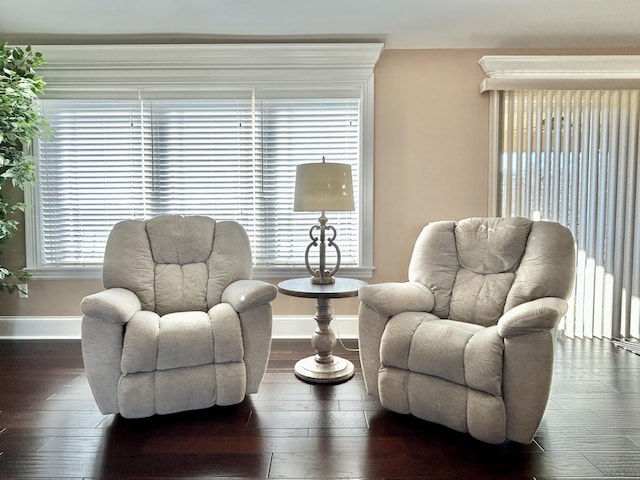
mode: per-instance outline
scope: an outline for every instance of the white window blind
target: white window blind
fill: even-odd
[[[569,227],[575,236],[577,248],[577,276],[570,310],[565,318],[564,329],[568,335],[577,337],[640,338],[640,90],[515,90],[500,92],[498,194],[499,214],[557,221]]]
[[[140,159],[143,152],[143,131],[138,101],[124,101],[96,102],[82,101],[44,102],[43,111],[56,136],[40,142],[38,168],[39,201],[42,262],[47,265],[80,264],[94,262],[104,250],[105,230],[119,219],[144,215],[144,166]]]
[[[255,264],[259,266],[303,266],[308,230],[320,213],[292,212],[296,165],[323,159],[351,164],[354,182],[354,194],[358,199],[361,137],[361,103],[359,97],[251,98],[250,94],[233,99],[228,93],[221,99],[146,99],[132,100],[92,99],[86,100],[64,99],[42,100],[43,112],[53,130],[53,136],[40,140],[38,164],[39,251],[40,267],[79,267],[101,264],[107,235],[115,222],[127,218],[143,218],[163,214],[191,214],[208,215],[219,220],[232,219],[242,223],[251,238]],[[359,266],[360,211],[356,204],[356,212],[328,212],[330,222],[338,231],[343,266]]]
[[[329,223],[337,229],[336,241],[341,251],[341,266],[358,266],[359,236],[358,218],[359,164],[359,134],[360,128],[358,99],[337,98],[333,99],[271,99],[262,101],[260,112],[262,128],[261,156],[263,160],[264,210],[260,212],[259,218],[264,219],[259,228],[275,241],[262,241],[260,247],[266,249],[257,253],[269,263],[278,264],[294,263],[303,266],[305,249],[310,240],[308,229],[317,222],[321,212],[292,212],[296,166],[311,158],[321,162],[323,155],[328,161],[351,164],[355,203],[355,212],[326,212]],[[328,249],[326,258],[333,261],[334,249]]]

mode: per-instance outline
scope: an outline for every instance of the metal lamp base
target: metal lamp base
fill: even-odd
[[[335,279],[333,276],[325,277],[314,276],[310,278],[311,282],[311,283],[319,285],[328,285],[335,284]]]
[[[312,274],[311,283],[319,285],[330,285],[335,283],[333,276],[339,269],[341,256],[340,251],[335,241],[337,233],[335,228],[327,225],[327,217],[322,213],[318,220],[320,224],[314,226],[309,230],[309,234],[311,241],[308,245],[305,252],[305,266],[308,272]],[[334,267],[330,271],[326,267],[326,246],[334,247],[336,255],[336,262]],[[319,265],[318,269],[313,269],[310,264],[309,259],[309,253],[312,247],[319,247]],[[319,230],[319,237],[314,235],[315,230]],[[328,231],[332,234],[327,238],[326,233]]]

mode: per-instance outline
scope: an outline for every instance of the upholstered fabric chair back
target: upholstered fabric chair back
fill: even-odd
[[[139,297],[144,310],[153,311],[161,315],[181,311],[206,311],[220,302],[223,289],[233,281],[252,278],[252,260],[249,241],[243,226],[231,221],[216,221],[210,217],[167,215],[145,220],[125,220],[115,225],[109,237],[105,252],[103,271],[103,282],[106,289],[120,287],[133,291]]]
[[[575,257],[573,236],[568,229],[555,222],[537,221],[517,217],[513,218],[470,218],[458,222],[446,221],[431,223],[424,228],[416,242],[409,268],[409,280],[422,283],[430,288],[436,298],[433,313],[441,317],[487,326],[494,325],[503,313],[524,302],[547,296],[567,299],[572,291]]]

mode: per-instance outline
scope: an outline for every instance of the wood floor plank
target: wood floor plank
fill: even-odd
[[[250,421],[253,426],[257,428],[331,428],[337,429],[348,428],[366,428],[366,418],[362,411],[349,412],[331,411],[326,412],[322,411],[291,411],[287,412],[267,412],[254,414]]]
[[[39,452],[35,453],[7,454],[0,457],[0,478],[41,479],[63,479],[67,480],[88,477],[96,474],[96,468],[102,461],[95,454],[83,455],[77,452],[56,452],[52,453]]]
[[[434,479],[451,479],[456,478],[444,456],[440,452],[424,451],[413,451],[400,453],[390,452],[376,455],[345,453],[331,453],[319,455],[315,452],[306,454],[298,453],[274,453],[269,478],[291,479],[296,478],[329,479],[370,478],[385,478],[392,475],[404,478],[415,476],[416,472]]]
[[[4,432],[0,434],[0,451],[4,454],[16,454],[26,452],[37,452],[57,437],[44,435],[39,432],[37,434],[8,432]]]
[[[640,454],[636,451],[630,451],[628,452],[586,452],[584,455],[591,463],[597,467],[599,471],[606,476],[611,476],[626,477],[633,476],[640,477]]]

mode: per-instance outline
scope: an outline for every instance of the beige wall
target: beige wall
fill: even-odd
[[[376,270],[371,282],[406,280],[406,273],[413,243],[423,225],[428,221],[486,215],[488,190],[488,141],[489,95],[479,93],[479,86],[484,75],[477,62],[484,54],[501,53],[484,50],[384,50],[375,70],[375,144],[374,261]],[[79,303],[82,297],[101,288],[99,280],[83,281],[31,281],[28,300],[0,293],[0,315],[53,316],[80,315]],[[274,304],[274,315],[313,314],[314,302],[280,295]],[[336,315],[357,314],[357,298],[335,301]]]

